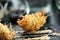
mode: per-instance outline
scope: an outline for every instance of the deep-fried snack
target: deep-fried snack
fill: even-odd
[[[12,38],[16,35],[16,31],[13,31],[12,33],[12,28],[11,27],[13,26],[10,26],[10,30],[11,29],[10,31],[7,26],[0,23],[0,40],[12,40]],[[10,25],[11,25],[11,24],[10,23]]]
[[[10,32],[7,26],[0,23],[0,40],[12,40],[11,35],[10,37]]]
[[[36,12],[35,14],[31,13],[33,14],[28,14],[24,16],[22,16],[22,19],[17,21],[18,25],[24,30],[32,32],[34,32],[40,29],[46,22],[47,16],[44,16],[44,10],[41,11],[43,12]]]

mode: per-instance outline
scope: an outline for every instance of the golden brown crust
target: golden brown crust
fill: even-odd
[[[0,23],[0,40],[12,40],[11,35],[10,37],[10,32],[6,25],[4,25]]]
[[[34,14],[28,14],[22,17],[22,19],[17,21],[19,26],[23,29],[27,31],[32,31],[30,32],[35,31],[36,31],[40,29],[40,27],[42,27],[46,22],[46,16],[44,16],[44,11],[41,12],[43,13],[39,12],[38,12]]]

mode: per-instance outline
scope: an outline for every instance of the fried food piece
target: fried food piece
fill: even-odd
[[[43,12],[36,12],[35,14],[31,13],[33,14],[28,14],[24,16],[22,16],[22,19],[17,21],[18,25],[24,30],[32,32],[34,32],[38,30],[42,27],[43,27],[43,26],[46,22],[47,16],[44,16],[44,10],[41,11]]]
[[[6,25],[4,25],[0,23],[0,40],[12,40],[11,35],[10,37],[10,32]]]
[[[4,25],[0,23],[0,40],[12,40],[12,38],[16,35],[16,31],[11,32],[6,25]]]

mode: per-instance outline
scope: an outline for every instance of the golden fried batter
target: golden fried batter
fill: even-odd
[[[8,30],[7,26],[0,23],[0,40],[12,40],[9,29]]]
[[[0,23],[0,40],[12,40],[12,38],[16,35],[16,31],[13,31],[12,33],[12,28],[11,27],[13,26],[10,26],[10,30],[11,29],[10,31],[7,26]],[[10,23],[10,25],[11,25],[11,24]]]
[[[46,22],[47,16],[44,16],[44,10],[41,11],[43,12],[36,12],[35,14],[31,13],[33,14],[28,14],[22,17],[22,19],[17,21],[18,25],[24,30],[32,32],[39,30]]]

